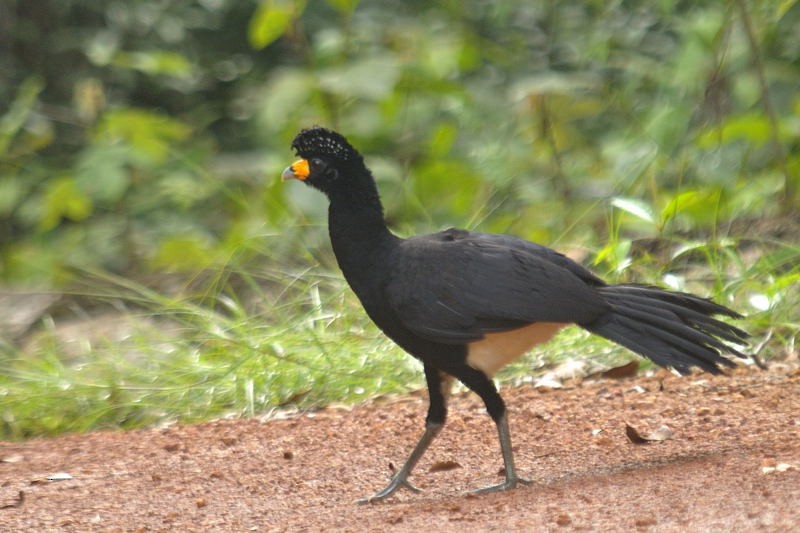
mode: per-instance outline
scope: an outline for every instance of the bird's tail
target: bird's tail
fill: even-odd
[[[611,311],[599,319],[589,324],[580,324],[586,329],[624,346],[664,367],[671,367],[682,373],[687,373],[694,365],[712,373],[720,373],[720,365],[733,366],[732,361],[722,355],[730,354],[743,358],[748,357],[728,344],[743,346],[747,344],[748,332],[716,319],[712,315],[721,315],[733,318],[742,318],[740,314],[709,300],[685,293],[673,292],[649,286],[621,284],[604,286],[597,289],[611,306]]]

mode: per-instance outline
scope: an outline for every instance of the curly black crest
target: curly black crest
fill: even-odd
[[[347,140],[344,136],[334,131],[321,127],[317,126],[300,131],[292,143],[292,147],[300,157],[307,158],[314,156],[329,156],[343,161],[347,161],[360,158],[360,155]]]

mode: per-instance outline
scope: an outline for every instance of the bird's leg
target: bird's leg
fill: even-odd
[[[486,374],[479,370],[466,366],[456,374],[461,381],[483,399],[488,413],[496,424],[504,465],[506,480],[500,484],[479,489],[475,493],[484,493],[505,490],[513,488],[520,484],[527,485],[531,482],[518,476],[515,466],[506,409],[505,405],[493,382]]]
[[[452,387],[452,377],[428,365],[425,365],[425,372],[429,393],[429,406],[424,432],[400,470],[394,475],[388,485],[372,496],[358,500],[359,503],[368,503],[385,499],[401,488],[406,488],[414,492],[421,491],[408,481],[408,477],[431,443],[440,432],[445,423],[447,412],[446,404]]]
[[[369,503],[387,498],[399,489],[404,487],[414,492],[420,492],[420,489],[417,488],[408,481],[408,477],[419,460],[432,442],[442,429],[443,424],[439,423],[426,423],[426,427],[423,434],[406,461],[401,468],[392,478],[388,485],[373,495],[369,497],[358,500],[359,503]]]
[[[486,493],[505,490],[515,488],[518,484],[529,485],[531,481],[518,476],[515,466],[506,411],[502,413],[496,422],[506,478],[504,482],[500,484],[482,488],[475,491],[476,494]]]

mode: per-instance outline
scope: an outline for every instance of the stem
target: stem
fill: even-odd
[[[735,0],[741,14],[743,26],[751,49],[753,66],[759,81],[761,92],[761,101],[771,126],[771,139],[778,156],[778,163],[784,176],[783,197],[781,201],[781,209],[783,213],[788,213],[794,210],[796,193],[793,181],[788,168],[787,157],[785,149],[779,138],[779,127],[776,113],[772,102],[766,77],[763,61],[749,12],[745,0]]]
[[[551,154],[554,170],[551,180],[552,186],[558,193],[563,200],[569,201],[572,196],[572,192],[564,176],[563,165],[554,130],[553,121],[553,116],[549,108],[548,96],[543,94],[537,97],[540,117],[539,129],[547,144]]]

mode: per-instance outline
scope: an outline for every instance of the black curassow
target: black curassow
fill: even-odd
[[[499,369],[535,346],[550,339],[560,328],[572,323],[620,344],[662,366],[684,373],[695,367],[718,374],[721,365],[734,365],[724,354],[747,357],[727,343],[746,346],[747,333],[712,316],[742,317],[728,308],[694,295],[634,284],[608,284],[577,263],[552,249],[511,236],[450,229],[437,233],[404,239],[393,234],[387,227],[375,181],[359,152],[340,134],[319,126],[301,131],[291,145],[301,159],[284,170],[282,179],[297,179],[325,193],[329,200],[329,235],[341,271],[371,319],[392,340],[423,363],[429,394],[429,405],[424,432],[405,463],[386,487],[364,501],[382,500],[402,487],[417,491],[407,477],[446,422],[447,399],[454,377],[480,396],[497,428],[505,471],[505,482],[477,491],[484,492],[509,489],[527,481],[519,477],[515,468],[505,405],[491,378]]]

